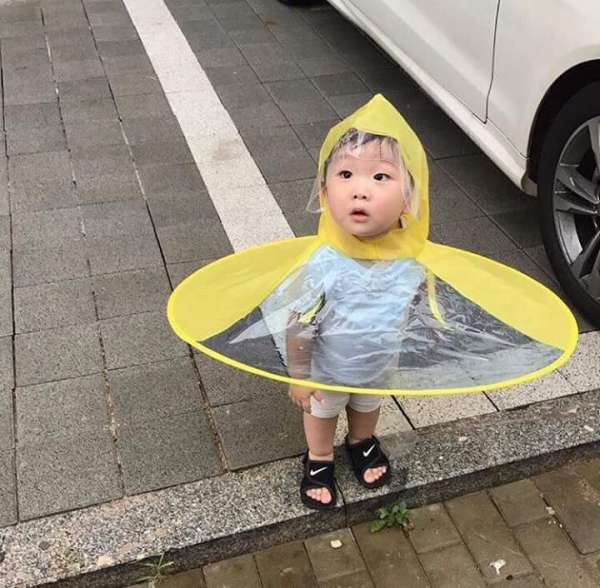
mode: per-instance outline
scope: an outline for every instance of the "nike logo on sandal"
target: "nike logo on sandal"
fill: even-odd
[[[375,445],[373,445],[367,450],[362,452],[362,453],[364,457],[368,457],[372,450],[374,449]]]
[[[326,467],[323,467],[316,470],[310,470],[310,476],[313,476],[327,469],[327,465]]]

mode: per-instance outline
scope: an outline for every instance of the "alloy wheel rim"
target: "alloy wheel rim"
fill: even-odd
[[[574,131],[565,144],[560,156],[555,170],[553,196],[553,212],[560,248],[573,276],[590,297],[600,303],[600,116],[588,120]]]

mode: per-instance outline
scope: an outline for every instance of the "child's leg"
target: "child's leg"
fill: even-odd
[[[333,460],[334,456],[333,442],[339,413],[348,400],[348,395],[344,394],[322,393],[323,399],[319,401],[311,399],[311,414],[304,412],[303,417],[304,429],[309,452],[309,459],[319,461],[328,461]],[[312,489],[307,491],[307,495],[326,504],[331,501],[331,493],[326,489]]]
[[[352,445],[369,438],[374,435],[379,416],[382,397],[368,395],[352,394],[349,403],[346,408],[348,423],[348,442]],[[364,478],[366,482],[371,483],[382,477],[387,468],[385,467],[371,468],[366,470],[364,474]]]

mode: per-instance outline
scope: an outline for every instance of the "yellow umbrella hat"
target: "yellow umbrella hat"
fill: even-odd
[[[420,214],[403,228],[394,229],[381,238],[365,241],[344,232],[324,208],[317,235],[265,244],[227,256],[200,269],[184,280],[173,292],[168,302],[168,318],[176,334],[189,344],[213,358],[246,371],[276,380],[334,391],[410,395],[450,394],[489,390],[524,382],[557,369],[573,352],[577,339],[577,326],[570,310],[555,294],[531,278],[511,268],[475,254],[429,241],[428,170],[424,149],[409,125],[385,97],[378,95],[330,130],[320,151],[319,177],[325,162],[342,136],[351,129],[396,139],[405,164],[413,180]],[[332,268],[345,264],[342,274],[356,271],[360,282],[364,264],[377,264],[394,275],[394,264],[410,262],[422,268],[424,279],[419,292],[406,308],[406,322],[398,331],[397,338],[391,342],[386,330],[386,346],[395,362],[386,383],[359,382],[338,376],[291,378],[286,361],[286,332],[299,284],[303,284],[316,258],[323,267],[323,259],[337,259]],[[328,273],[324,282],[315,286],[314,297],[320,313],[328,311],[321,303],[331,280]],[[361,333],[349,333],[349,338],[360,348]],[[366,336],[371,336],[378,326],[374,324]],[[392,295],[393,287],[385,292]]]

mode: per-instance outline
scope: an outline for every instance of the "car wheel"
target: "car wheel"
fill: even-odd
[[[559,281],[567,294],[575,304],[595,325],[600,326],[600,81],[586,87],[573,96],[562,108],[548,131],[541,152],[538,171],[538,193],[542,234],[545,248]]]

